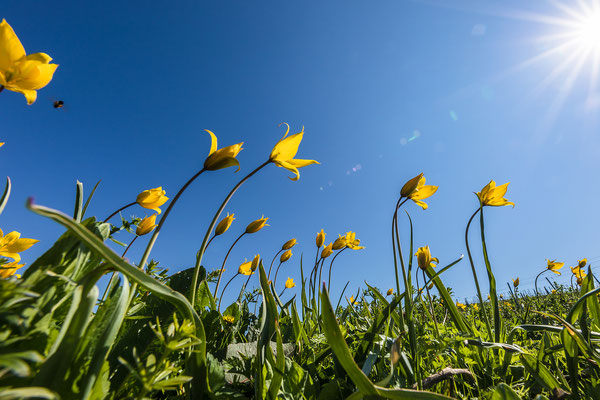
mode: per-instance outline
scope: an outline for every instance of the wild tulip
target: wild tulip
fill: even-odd
[[[332,245],[333,250],[339,250],[344,248],[345,246],[346,248],[346,237],[344,236],[339,235],[339,236],[333,243],[333,247]]]
[[[360,240],[356,238],[356,233],[351,231],[346,233],[345,238],[345,246],[353,250],[357,250],[364,249],[364,246],[360,246]]]
[[[209,130],[205,130],[211,137],[211,146],[208,157],[205,160],[204,165],[204,169],[212,171],[221,169],[233,166],[237,166],[238,168],[236,172],[240,170],[240,165],[236,157],[242,149],[243,142],[233,145],[225,147],[221,149],[217,149],[217,138],[215,134]]]
[[[331,243],[325,247],[322,251],[321,254],[321,258],[325,259],[326,258],[332,255],[333,251],[333,243]]]
[[[264,214],[261,218],[250,223],[247,227],[245,231],[247,233],[255,233],[259,231],[266,226],[270,226],[269,225],[265,223],[267,222],[268,218],[264,218]]]
[[[321,231],[317,233],[316,240],[316,244],[317,248],[319,248],[323,246],[325,239],[326,234],[325,234],[323,229],[321,229]]]
[[[288,250],[295,246],[297,242],[295,238],[293,238],[284,243],[283,247],[282,245],[282,250]]]
[[[24,266],[24,264],[19,264],[15,261],[8,263],[0,266],[0,278],[8,278],[15,275],[15,272],[20,268]]]
[[[152,216],[143,218],[141,222],[139,224],[136,230],[136,235],[140,236],[145,235],[151,232],[157,227],[156,220],[157,214],[153,214]]]
[[[161,213],[161,209],[159,207],[166,203],[170,199],[165,196],[166,192],[162,187],[158,187],[153,189],[145,190],[137,196],[136,201],[139,205],[147,209],[155,210],[159,215]]]
[[[291,258],[292,254],[292,253],[291,249],[286,251],[281,255],[280,260],[280,262],[283,263],[287,261]]]
[[[296,286],[296,285],[293,279],[292,278],[288,278],[285,283],[285,288],[290,289]]]
[[[18,254],[28,249],[36,243],[39,242],[38,240],[25,238],[20,238],[20,233],[16,231],[11,232],[6,235],[5,236],[0,228],[0,256],[4,257],[11,258],[16,262],[19,262],[21,259],[20,255]]]
[[[251,265],[251,270],[252,272],[256,271],[260,263],[260,254],[257,254],[253,259]]]
[[[0,25],[0,90],[2,86],[8,90],[23,94],[29,106],[36,101],[38,90],[44,87],[52,80],[54,73],[58,65],[49,63],[53,59],[48,55],[44,53],[36,53],[27,55],[23,46],[10,25],[3,19]]]
[[[491,180],[481,191],[476,193],[481,202],[482,206],[502,206],[511,205],[514,207],[515,203],[511,202],[504,198],[506,193],[509,182],[499,186],[496,186],[495,180]]]
[[[254,272],[252,269],[252,262],[250,261],[246,261],[240,265],[238,271],[239,274],[248,276],[254,274]]]
[[[296,134],[287,137],[290,129],[288,124],[286,133],[284,136],[274,147],[270,155],[269,161],[280,167],[284,168],[294,173],[295,177],[289,178],[296,182],[299,178],[299,173],[298,168],[304,167],[313,164],[318,164],[320,163],[314,160],[294,159],[298,151],[298,149],[303,137],[304,130]]]
[[[234,214],[229,214],[228,212],[227,216],[222,219],[218,224],[215,230],[215,236],[217,236],[221,235],[227,231],[231,225],[234,219]]]
[[[556,274],[561,275],[561,274],[558,270],[562,268],[564,266],[564,262],[558,262],[555,260],[552,261],[548,259],[547,262],[547,269]]]
[[[388,289],[387,294],[388,296],[393,294],[394,291],[393,288],[389,288],[391,289]]]
[[[514,288],[517,288],[518,287],[520,282],[519,277],[515,278],[517,279],[513,279],[513,284]]]
[[[436,258],[431,256],[430,250],[428,246],[419,247],[415,255],[417,258],[418,265],[420,269],[425,270],[430,266],[432,267],[436,267],[436,265],[440,261]]]
[[[438,186],[429,185],[425,185],[427,179],[423,176],[423,172],[407,182],[406,183],[401,190],[401,198],[406,198],[412,200],[424,210],[428,208],[428,205],[421,200],[431,197],[437,190]]]

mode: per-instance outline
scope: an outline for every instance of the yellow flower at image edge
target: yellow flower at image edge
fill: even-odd
[[[425,185],[427,179],[423,176],[423,172],[407,182],[401,190],[401,197],[404,198],[411,199],[424,210],[428,208],[428,206],[423,200],[430,197],[438,190],[438,186],[429,185]]]
[[[274,147],[271,153],[269,160],[278,166],[287,169],[296,175],[290,179],[296,182],[299,178],[299,173],[298,168],[304,167],[313,164],[318,164],[320,163],[314,160],[294,159],[297,153],[298,149],[303,137],[304,130],[296,134],[287,137],[290,129],[286,123],[287,129],[286,133],[284,136]]]
[[[20,268],[24,266],[24,264],[19,264],[15,261],[8,263],[0,266],[0,278],[8,278],[14,275],[16,271]]]
[[[30,106],[36,101],[37,95],[36,91],[46,86],[51,80],[58,65],[49,63],[53,59],[48,55],[44,53],[36,53],[27,55],[23,46],[10,25],[3,19],[0,25],[0,86],[4,86],[8,90],[23,94]]]
[[[499,186],[496,186],[495,180],[491,180],[481,191],[476,193],[481,202],[482,206],[502,206],[511,205],[514,207],[515,203],[511,202],[504,198],[506,193],[509,182]]]
[[[157,214],[153,214],[152,216],[143,218],[141,222],[139,224],[136,230],[136,235],[141,236],[147,234],[151,232],[157,227],[156,220]]]
[[[159,215],[161,212],[160,207],[170,199],[165,196],[166,192],[162,187],[158,187],[153,189],[145,190],[137,196],[136,201],[139,205],[147,209],[155,210]]]
[[[296,285],[293,279],[292,278],[288,278],[285,283],[285,288],[289,288],[288,289],[295,287]]]
[[[39,241],[34,239],[20,238],[20,233],[15,231],[11,232],[4,236],[3,232],[0,228],[0,256],[11,258],[17,262],[21,260],[19,253],[24,251],[28,249],[33,245]]]
[[[243,142],[233,145],[225,147],[221,149],[217,149],[217,138],[215,134],[209,130],[205,130],[211,137],[211,146],[208,157],[206,159],[204,165],[204,169],[212,171],[221,169],[233,166],[237,166],[238,168],[236,172],[240,170],[240,165],[236,157],[242,149]]]
[[[556,274],[561,275],[561,273],[557,270],[561,269],[564,265],[564,262],[556,262],[556,260],[552,260],[552,261],[548,259],[547,262],[547,269],[551,271]]]

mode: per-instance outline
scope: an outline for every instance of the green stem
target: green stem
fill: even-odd
[[[225,291],[230,283],[234,280],[233,279],[239,275],[239,272],[238,272],[228,281],[224,287],[220,299],[219,297],[218,308],[217,308],[220,313],[220,307],[222,299],[224,295]]]
[[[429,288],[427,284],[426,283],[426,279],[425,272],[426,271],[422,270],[423,276],[423,278],[425,285],[427,296],[431,312],[432,318],[434,322],[435,330],[437,335],[438,341],[440,338],[440,334],[435,314],[433,303],[430,294]]]
[[[281,260],[276,270],[275,276],[273,282],[273,286],[277,285],[276,284],[277,276],[278,276],[278,272],[282,264]]]
[[[219,276],[216,285],[214,293],[214,297],[216,298],[218,291],[220,283],[224,270],[227,260],[232,250],[237,243],[246,233],[247,232],[243,232],[233,243],[230,247],[224,259],[221,267],[219,271]]]
[[[534,284],[535,289],[536,297],[539,296],[537,283],[538,279],[543,273],[547,271],[547,269],[544,269],[537,275],[535,279]]]
[[[315,296],[315,292],[316,288],[315,289],[316,281],[316,272],[318,267],[319,261],[319,253],[320,247],[318,247],[316,253],[315,260],[315,264],[309,276],[309,295],[312,291],[313,298]],[[313,276],[314,273],[314,278]]]
[[[206,250],[208,239],[213,230],[216,225],[218,219],[229,201],[242,184],[246,181],[261,169],[265,167],[270,161],[269,159],[247,175],[231,190],[215,214],[204,237],[199,253],[196,259],[193,281],[190,289],[189,298],[192,305],[195,303],[196,293],[200,271],[200,268],[203,256]]]
[[[481,204],[480,219],[480,229],[482,245],[483,255],[490,286],[490,295],[492,302],[494,317],[494,339],[496,343],[500,343],[501,339],[501,335],[502,323],[500,314],[499,305],[497,300],[496,283],[495,277],[493,273],[489,259],[485,238],[484,219],[483,207]]]
[[[476,287],[477,293],[480,303],[480,312],[482,313],[486,326],[488,332],[488,336],[491,340],[492,335],[490,323],[485,308],[478,279],[470,249],[468,238],[469,229],[472,222],[475,216],[480,212],[481,208],[480,206],[473,214],[470,218],[467,225],[465,232],[465,242],[468,256],[474,280]]]
[[[281,249],[280,251],[276,253],[276,254],[273,258],[267,275],[267,279],[271,278],[270,277],[270,273],[272,269],[273,264],[278,255],[283,251],[285,250]]]
[[[137,204],[137,201],[130,203],[118,209],[107,217],[103,222],[108,222],[113,216],[122,211],[133,205]]]
[[[347,247],[345,247],[339,251],[333,258],[330,264],[328,276],[328,292],[330,291],[331,277],[332,270],[332,266],[334,262],[338,255],[342,253],[343,251],[347,249]]]

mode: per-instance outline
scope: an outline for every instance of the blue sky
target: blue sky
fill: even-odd
[[[593,62],[579,60],[570,47],[523,66],[525,62],[555,45],[538,38],[558,32],[555,24],[541,23],[536,14],[566,19],[567,13],[545,0],[526,5],[518,1],[394,1],[370,2],[200,2],[154,3],[141,1],[86,3],[68,1],[31,4],[6,0],[0,16],[11,24],[28,52],[48,52],[60,66],[52,82],[38,93],[38,101],[29,107],[22,96],[6,90],[0,94],[1,173],[10,176],[14,184],[12,198],[0,220],[4,232],[15,230],[42,241],[22,256],[28,264],[49,247],[64,229],[24,209],[25,198],[71,213],[77,179],[89,190],[102,178],[102,182],[88,212],[102,219],[146,189],[163,185],[170,197],[201,167],[210,147],[206,128],[216,133],[222,146],[244,141],[239,174],[230,169],[205,174],[188,190],[167,221],[152,255],[173,272],[192,266],[206,227],[224,196],[239,179],[265,160],[284,132],[277,124],[288,121],[294,132],[306,127],[298,157],[319,160],[322,164],[303,168],[299,182],[290,181],[286,170],[270,166],[243,186],[226,210],[237,215],[230,232],[213,242],[204,262],[210,269],[218,268],[229,245],[249,222],[265,214],[271,226],[236,245],[226,268],[231,274],[243,260],[259,252],[269,262],[283,242],[294,236],[298,241],[292,260],[283,266],[279,276],[299,278],[299,257],[314,258],[316,232],[325,228],[328,242],[352,229],[367,249],[341,254],[334,267],[333,292],[338,294],[348,279],[351,293],[365,281],[385,289],[394,285],[390,232],[392,210],[403,182],[424,171],[428,183],[441,186],[425,212],[412,203],[405,206],[415,222],[415,246],[428,245],[444,266],[464,252],[464,226],[478,204],[473,194],[494,178],[498,184],[511,181],[507,196],[517,207],[486,208],[488,248],[500,287],[518,275],[526,290],[549,257],[573,265],[579,257],[599,261],[597,221],[600,89],[592,81]],[[461,298],[475,293],[467,260],[447,271],[443,280]],[[475,228],[472,242],[482,280],[485,274]],[[139,260],[148,237],[131,248],[130,259]],[[66,109],[52,109],[53,98],[65,101]],[[402,219],[402,237],[407,247],[407,222]],[[138,206],[125,214],[150,215]]]

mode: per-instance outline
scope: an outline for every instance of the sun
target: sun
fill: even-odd
[[[582,17],[582,19],[576,22],[578,26],[574,31],[575,38],[584,51],[593,52],[600,52],[600,9],[594,9],[591,14]]]

